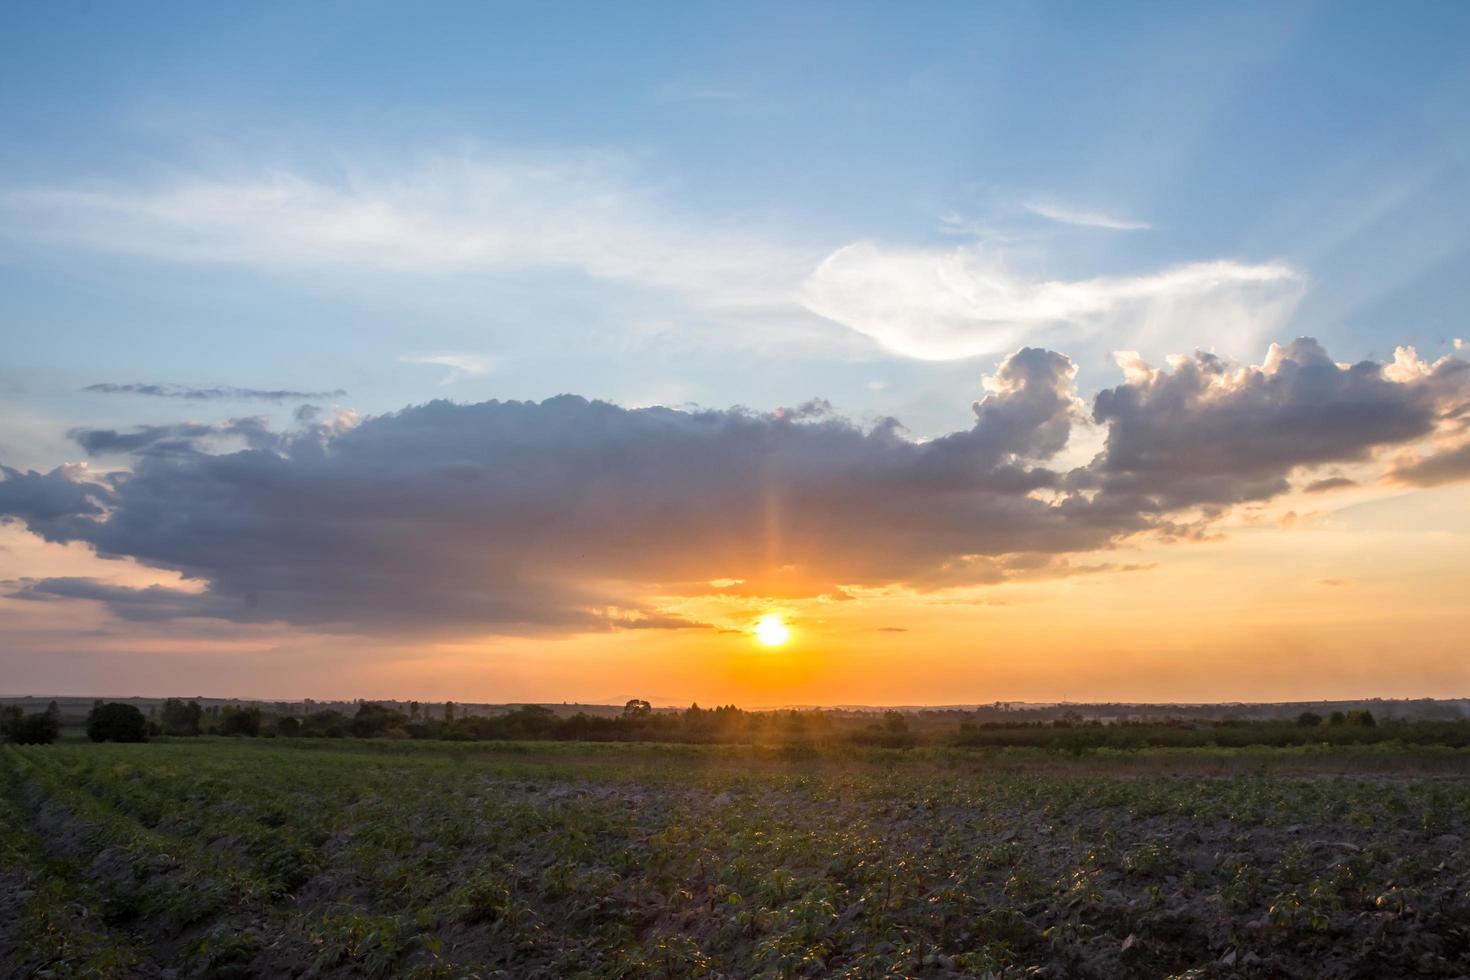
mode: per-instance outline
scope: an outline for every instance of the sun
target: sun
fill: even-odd
[[[780,646],[786,643],[790,637],[790,629],[779,614],[765,614],[758,620],[754,628],[756,639],[763,645],[773,647]]]

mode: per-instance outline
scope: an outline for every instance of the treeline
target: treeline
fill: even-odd
[[[618,715],[561,714],[541,705],[524,705],[497,715],[460,716],[452,703],[430,717],[411,703],[409,709],[363,701],[350,713],[327,708],[302,715],[278,713],[259,706],[201,706],[196,702],[170,698],[147,716],[130,704],[96,702],[87,717],[87,736],[94,741],[142,741],[153,735],[313,738],[373,738],[463,741],[530,740],[720,744],[761,744],[787,746],[852,745],[900,748],[922,744],[999,748],[1030,748],[1071,754],[1098,749],[1282,747],[1321,744],[1350,746],[1383,743],[1470,748],[1470,721],[1377,720],[1369,710],[1334,711],[1325,716],[1307,711],[1293,721],[1220,720],[1090,722],[1073,713],[1051,721],[979,722],[973,714],[956,724],[953,718],[888,711],[882,715],[857,717],[816,710],[753,712],[730,705],[707,709],[694,705],[683,711],[654,711],[647,701],[631,700]],[[61,718],[54,702],[45,711],[27,715],[13,706],[0,713],[0,739],[41,744],[56,739]]]
[[[576,713],[565,717],[541,705],[524,705],[499,715],[458,717],[451,703],[439,718],[370,702],[360,703],[353,714],[324,709],[301,716],[271,714],[259,707],[226,707],[210,712],[195,703],[172,699],[165,702],[149,725],[151,733],[171,736],[224,735],[253,737],[382,738],[475,741],[485,740],[640,741],[718,744],[773,742],[783,744],[823,743],[837,740],[902,748],[918,741],[903,713],[889,711],[879,720],[842,719],[819,711],[750,712],[731,705],[707,709],[694,705],[680,712],[654,711],[647,701],[631,700],[617,716]]]
[[[1126,750],[1146,748],[1283,747],[1322,744],[1350,746],[1386,743],[1457,748],[1470,747],[1470,721],[1443,721],[1377,720],[1367,709],[1321,715],[1304,711],[1296,721],[1243,721],[1239,720],[1105,723],[1070,720],[1013,724],[997,723],[963,724],[953,744],[976,747],[1029,747],[1065,752],[1078,752],[1100,748]]]

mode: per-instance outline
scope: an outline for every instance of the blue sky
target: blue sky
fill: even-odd
[[[1035,342],[1071,355],[1084,393],[1115,383],[1114,348],[1138,349],[1150,361],[1200,347],[1258,363],[1268,341],[1312,334],[1340,359],[1387,358],[1400,343],[1437,357],[1464,333],[1470,157],[1469,11],[1462,5],[1024,5],[439,5],[411,12],[397,5],[13,5],[0,14],[0,386],[12,421],[0,434],[5,458],[36,466],[58,463],[67,426],[174,420],[177,403],[79,391],[96,382],[347,391],[337,404],[368,414],[430,399],[540,398],[566,391],[640,404],[776,407],[824,396],[855,417],[899,416],[920,437],[964,425],[981,380],[1009,350]],[[199,420],[258,412],[286,418],[293,404],[190,403]]]

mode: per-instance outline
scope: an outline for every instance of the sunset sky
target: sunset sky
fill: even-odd
[[[0,693],[580,701],[926,704],[1071,700],[1205,701],[1470,695],[1470,4],[435,4],[153,4],[10,4],[0,11]]]

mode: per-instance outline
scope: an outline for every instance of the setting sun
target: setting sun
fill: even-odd
[[[779,614],[766,614],[759,619],[754,628],[754,632],[757,639],[761,644],[772,647],[784,645],[790,638],[790,629]]]

